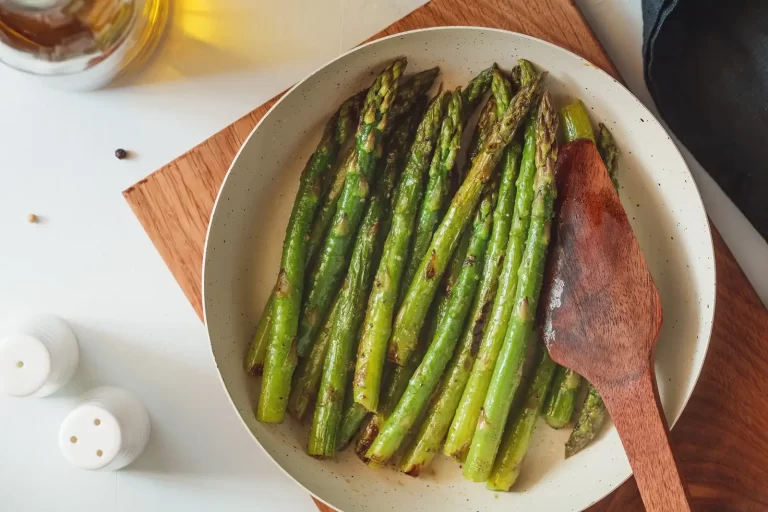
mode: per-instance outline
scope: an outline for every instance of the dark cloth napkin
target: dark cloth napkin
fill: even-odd
[[[645,81],[661,115],[669,127],[742,211],[764,238],[768,239],[768,0],[643,0],[643,49]]]

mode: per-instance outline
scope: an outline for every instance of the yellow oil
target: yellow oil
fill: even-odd
[[[142,29],[138,31],[136,39],[122,64],[120,74],[126,74],[140,67],[154,51],[162,38],[164,32],[168,23],[170,7],[169,8],[170,0],[146,0],[140,18],[144,21]]]
[[[169,0],[11,0],[0,3],[0,60],[23,71],[38,75],[73,75],[100,67],[96,74],[102,82],[110,80],[142,64],[155,49],[162,37],[169,18]]]

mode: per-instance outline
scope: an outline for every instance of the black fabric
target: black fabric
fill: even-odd
[[[643,0],[644,39],[643,44],[644,70],[646,83],[660,113],[670,128],[742,211],[764,238],[768,239],[768,0]]]

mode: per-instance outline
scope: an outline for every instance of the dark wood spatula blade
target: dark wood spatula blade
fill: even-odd
[[[578,140],[563,146],[558,161],[558,206],[542,305],[544,317],[543,337],[554,360],[580,373],[595,385],[612,385],[648,366],[662,321],[661,304],[657,290],[618,196],[594,144],[585,140]]]

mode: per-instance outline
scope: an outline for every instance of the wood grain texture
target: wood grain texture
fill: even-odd
[[[754,512],[768,510],[768,433],[768,314],[720,236],[713,230],[718,277],[717,306],[710,350],[697,388],[678,425],[671,434],[697,510]],[[205,234],[216,194],[237,150],[259,120],[275,102],[274,98],[124,192],[125,197],[198,314],[202,319],[201,273]],[[370,39],[408,30],[435,26],[460,25],[495,27],[521,32],[550,41],[576,53],[618,78],[618,73],[571,0],[477,0],[470,2],[455,0],[433,0]],[[613,494],[591,508],[589,512],[610,512],[643,510],[635,480],[631,479]],[[333,509],[318,503],[318,507],[325,512]]]
[[[553,360],[582,374],[599,391],[614,422],[631,465],[646,508],[649,512],[690,511],[688,493],[670,444],[668,427],[663,416],[654,372],[655,350],[662,323],[662,307],[659,293],[615,188],[594,143],[583,138],[567,144],[561,149],[557,164],[557,216],[554,223],[542,305],[543,321],[542,337]]]

